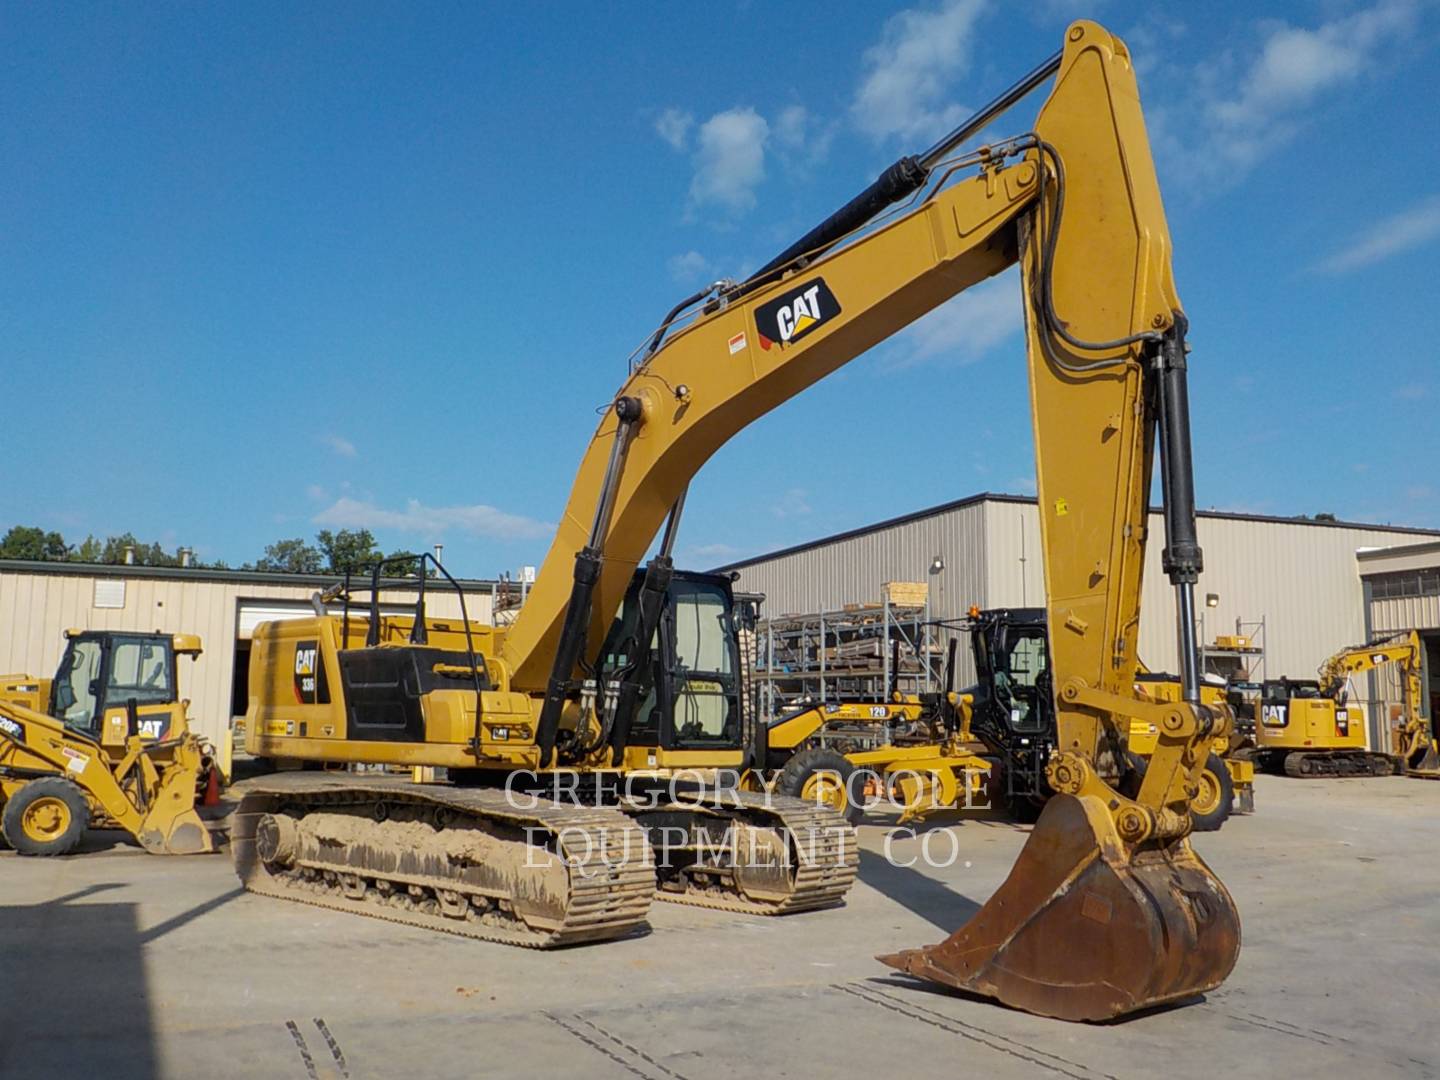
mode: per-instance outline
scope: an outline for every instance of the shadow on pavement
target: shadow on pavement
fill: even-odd
[[[927,875],[918,868],[892,863],[883,855],[861,849],[860,854],[859,878],[868,885],[942,930],[947,935],[967,921],[982,905]]]
[[[38,905],[0,906],[0,956],[4,956],[0,998],[0,1077],[152,1077],[159,1072],[136,904],[110,901],[78,902],[124,885],[105,883]]]

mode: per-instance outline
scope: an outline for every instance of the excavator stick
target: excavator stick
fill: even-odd
[[[1005,883],[966,925],[939,944],[880,957],[881,961],[906,973],[1000,1001],[1026,1011],[1072,1021],[1102,1021],[1185,998],[1218,986],[1234,967],[1240,944],[1238,916],[1231,896],[1185,840],[1130,847],[1121,840],[1103,803],[1092,796],[1055,795],[1049,802]]]
[[[1036,120],[1033,162],[1044,174],[1043,192],[1036,209],[1019,223],[1049,640],[1058,737],[1045,767],[1052,796],[1006,882],[969,922],[938,945],[880,958],[894,968],[1039,1014],[1077,1021],[1101,1021],[1199,994],[1220,985],[1235,965],[1240,945],[1239,917],[1229,893],[1190,846],[1191,814],[1209,744],[1228,729],[1229,718],[1201,705],[1193,596],[1203,562],[1196,529],[1185,344],[1187,324],[1171,275],[1170,242],[1128,48],[1094,22],[1070,26],[1050,96]],[[1159,739],[1137,792],[1124,794],[1115,763],[1132,716],[1146,708],[1133,689],[1151,476],[1159,471],[1165,527],[1161,565],[1174,587],[1182,699],[1157,712]]]

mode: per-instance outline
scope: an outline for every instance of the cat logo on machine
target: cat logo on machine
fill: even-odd
[[[320,666],[318,651],[318,641],[299,641],[296,646],[294,670],[294,689],[298,704],[315,704],[319,701],[318,690],[318,675],[317,670]]]
[[[841,308],[833,293],[823,279],[818,278],[797,287],[757,308],[755,314],[760,347],[767,351],[777,343],[782,347],[793,344],[842,312]]]
[[[1348,737],[1349,727],[1349,721],[1348,710],[1341,709],[1336,711],[1335,718],[1336,734],[1341,737]]]
[[[1264,726],[1271,727],[1285,727],[1288,722],[1288,707],[1284,705],[1263,705],[1261,721]]]

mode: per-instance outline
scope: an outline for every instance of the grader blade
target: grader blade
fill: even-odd
[[[1227,977],[1239,955],[1240,929],[1237,911],[1227,890],[1184,839],[1127,845],[1121,840],[1103,803],[1094,797],[1057,795],[1048,802],[1009,877],[969,922],[940,944],[878,958],[911,975],[989,997],[1028,1012],[1074,1021],[1102,1021],[1213,989]]]

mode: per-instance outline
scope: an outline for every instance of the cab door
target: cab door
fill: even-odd
[[[658,766],[737,768],[743,761],[743,721],[740,688],[738,635],[729,580],[721,577],[677,574],[673,579],[659,633],[659,700],[670,704],[659,725]]]

